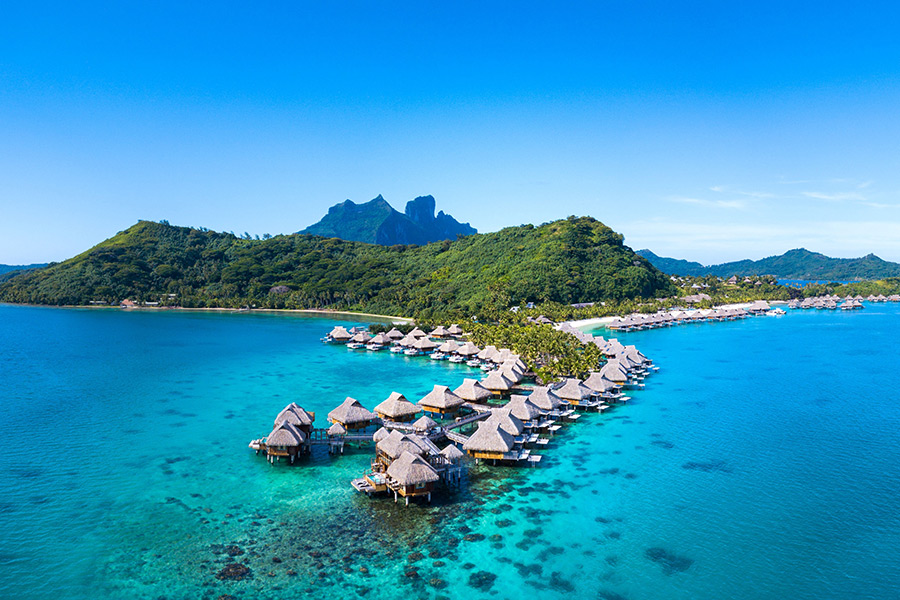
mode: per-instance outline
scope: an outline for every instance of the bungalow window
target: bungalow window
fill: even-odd
[[[415,485],[415,489],[420,490],[420,489],[424,489],[426,486],[426,484],[424,483],[416,483]]]

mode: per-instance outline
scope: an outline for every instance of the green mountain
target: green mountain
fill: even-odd
[[[410,244],[424,245],[431,242],[455,239],[459,236],[471,235],[478,232],[467,223],[460,223],[442,211],[435,215],[435,199],[431,196],[421,196],[407,203],[405,213],[396,212],[380,195],[367,203],[357,204],[348,200],[331,207],[323,219],[300,232],[308,234],[383,245]]]
[[[698,262],[694,262],[680,259],[676,259],[659,256],[647,249],[636,250],[636,254],[645,258],[656,267],[663,272],[671,275],[694,276],[701,276],[706,274],[707,267]]]
[[[451,314],[466,316],[526,301],[554,301],[563,303],[669,295],[675,293],[667,277],[623,244],[623,237],[591,217],[570,218],[538,226],[526,225],[420,246],[382,246],[302,234],[284,235],[265,240],[240,239],[234,235],[143,221],[75,257],[40,270],[24,273],[0,285],[0,301],[48,304],[83,305],[95,299],[115,303],[127,298],[137,301],[170,301],[186,307],[235,307],[254,303],[257,307],[346,309],[424,317]]]
[[[801,248],[788,251],[781,255],[769,257],[757,261],[745,260],[708,266],[704,266],[699,263],[660,257],[646,249],[637,252],[661,270],[669,274],[694,276],[711,275],[722,277],[753,275],[772,275],[781,279],[795,279],[840,281],[881,279],[900,276],[900,264],[886,261],[872,254],[859,258],[847,259],[830,257]]]

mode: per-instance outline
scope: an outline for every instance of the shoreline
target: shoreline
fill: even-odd
[[[27,303],[4,303],[0,305],[37,307],[42,308],[73,309],[89,309],[137,311],[168,311],[201,312],[261,313],[282,314],[291,314],[295,313],[328,316],[346,316],[375,318],[392,322],[409,323],[415,323],[414,318],[397,316],[323,309],[255,309],[245,310],[234,308],[215,307],[193,308],[162,306],[137,306],[130,308],[124,308],[113,305],[46,305]]]

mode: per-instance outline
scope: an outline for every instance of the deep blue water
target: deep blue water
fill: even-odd
[[[394,355],[353,352],[317,341],[335,322],[300,316],[71,310],[0,306],[0,598],[171,598],[398,597],[521,598],[527,592],[550,598],[900,598],[900,341],[900,307],[888,303],[856,312],[792,311],[785,317],[682,326],[618,336],[637,345],[662,367],[630,404],[602,416],[589,414],[554,438],[539,469],[473,468],[464,490],[429,507],[365,499],[347,484],[368,466],[370,448],[331,458],[324,450],[295,467],[268,465],[245,447],[249,440],[267,433],[278,410],[294,399],[323,418],[348,394],[371,407],[395,389],[416,400],[438,382],[454,386],[471,373],[467,368]],[[253,576],[240,582],[219,581],[214,575],[231,559],[249,566]]]

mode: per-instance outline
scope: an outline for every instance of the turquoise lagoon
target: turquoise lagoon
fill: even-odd
[[[426,598],[595,598],[609,600],[728,598],[900,598],[900,306],[870,305],[859,313],[791,311],[786,317],[684,326],[618,336],[637,345],[662,368],[630,404],[603,415],[587,415],[554,438],[539,469],[474,467],[463,490],[427,506],[368,499],[352,491],[348,482],[368,467],[371,449],[356,449],[336,458],[321,449],[297,466],[270,466],[246,447],[249,440],[267,433],[277,412],[291,400],[317,412],[318,422],[348,394],[370,407],[395,390],[417,399],[436,382],[454,386],[472,373],[469,368],[382,353],[353,352],[318,342],[334,320],[290,315],[137,312],[0,306],[0,597],[109,598]],[[250,575],[239,582],[215,577],[230,562],[247,566]]]

